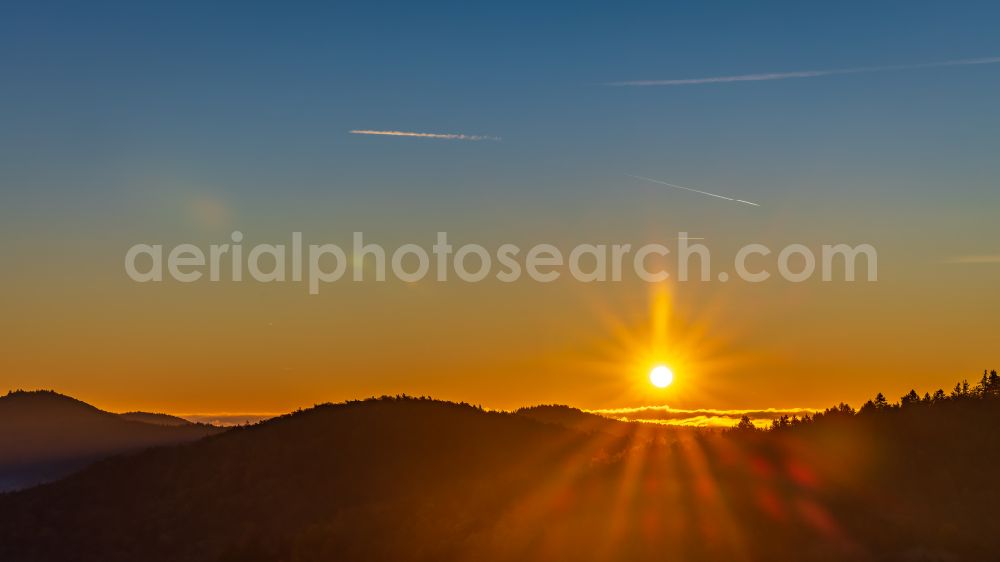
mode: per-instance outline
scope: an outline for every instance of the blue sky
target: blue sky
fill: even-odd
[[[936,222],[950,211],[977,213],[996,204],[999,65],[956,66],[770,81],[659,87],[612,87],[607,82],[930,63],[1000,55],[996,5],[929,3],[622,4],[537,5],[532,3],[405,5],[367,3],[350,6],[180,3],[151,6],[117,3],[18,6],[0,22],[0,55],[6,75],[0,99],[6,117],[0,132],[1,183],[9,221],[74,217],[80,228],[129,232],[165,213],[163,229],[177,229],[164,196],[220,199],[257,221],[276,212],[301,217],[332,197],[345,218],[379,214],[426,231],[501,207],[548,216],[568,207],[622,207],[623,214],[644,209],[655,190],[624,175],[646,176],[762,202],[758,217],[812,223],[816,209],[851,208],[872,221],[929,222],[932,230],[956,231],[954,221]],[[691,220],[680,227],[741,219],[713,202],[668,192],[661,202]],[[351,129],[378,129],[498,136],[500,143],[354,136]],[[124,223],[111,224],[101,215],[110,207]],[[975,220],[969,238],[982,240],[986,234]]]
[[[61,178],[95,188],[113,182],[108,169],[173,172],[262,191],[279,181],[292,189],[330,189],[332,184],[361,182],[447,166],[458,184],[486,174],[532,190],[554,173],[571,185],[549,185],[547,189],[580,189],[576,173],[592,178],[621,169],[690,183],[741,180],[758,192],[784,182],[783,173],[809,173],[812,162],[833,157],[853,166],[944,161],[944,166],[983,166],[997,148],[989,132],[997,123],[992,107],[1000,77],[997,66],[954,67],[754,83],[652,88],[612,88],[601,84],[616,80],[680,78],[932,62],[1000,55],[996,4],[838,3],[825,6],[801,3],[562,5],[507,2],[494,4],[313,6],[179,3],[147,8],[124,3],[19,6],[9,10],[0,26],[5,85],[0,97],[7,114],[0,136],[8,175],[29,185],[49,177],[65,191],[80,192]],[[497,135],[503,142],[484,146],[353,138],[344,134],[353,127]]]

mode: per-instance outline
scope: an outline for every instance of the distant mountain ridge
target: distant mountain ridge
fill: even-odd
[[[515,413],[541,422],[559,425],[587,432],[606,431],[619,431],[625,424],[599,415],[586,412],[579,409],[564,405],[551,404],[519,408]]]
[[[176,427],[193,425],[192,421],[180,417],[167,414],[136,411],[117,414],[123,419],[156,425]]]
[[[519,408],[514,414],[544,423],[556,425],[589,434],[598,433],[620,438],[651,440],[686,440],[704,431],[703,428],[679,426],[649,422],[620,420],[565,405],[549,404]]]
[[[22,488],[60,478],[92,462],[112,455],[144,449],[150,447],[188,442],[219,432],[219,428],[198,424],[161,414],[134,413],[122,415],[104,411],[82,401],[51,391],[13,391],[0,398],[0,491]]]

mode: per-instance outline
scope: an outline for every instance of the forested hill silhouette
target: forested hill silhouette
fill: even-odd
[[[96,460],[112,455],[154,446],[186,442],[219,432],[219,428],[187,422],[165,421],[173,416],[137,413],[124,416],[107,412],[75,399],[50,391],[16,391],[0,397],[0,491],[21,488],[62,477]]]
[[[137,421],[150,424],[177,427],[195,425],[191,421],[175,416],[166,414],[136,411],[117,414],[122,418],[133,421]]]
[[[676,440],[692,435],[701,430],[696,428],[662,424],[653,424],[636,421],[622,421],[564,405],[550,404],[516,409],[515,414],[545,423],[557,425],[586,433],[601,433],[616,436],[640,436],[644,439],[661,439]]]
[[[636,424],[623,423],[603,416],[590,413],[564,405],[551,404],[520,408],[514,413],[545,423],[554,424],[588,433],[601,432],[619,434],[628,431],[630,427],[640,427]]]
[[[757,430],[748,420],[738,429],[671,440],[655,429],[623,433],[580,431],[523,415],[484,411],[468,405],[401,397],[320,406],[186,444],[103,461],[62,481],[0,497],[0,561],[225,561],[416,560],[539,561],[562,560],[988,560],[1000,554],[1000,535],[996,531],[1000,484],[996,476],[1000,453],[1000,384],[988,375],[983,384],[960,386],[953,395],[906,397],[897,404],[877,399],[857,412],[844,405],[807,419],[777,423],[774,431]]]

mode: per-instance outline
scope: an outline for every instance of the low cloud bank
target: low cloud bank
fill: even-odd
[[[680,409],[667,406],[652,406],[646,407],[589,410],[592,413],[624,421],[633,421],[671,425],[702,427],[732,427],[746,414],[757,426],[769,425],[771,421],[786,415],[790,417],[796,416],[800,418],[806,415],[812,415],[822,410],[809,408],[728,409]]]

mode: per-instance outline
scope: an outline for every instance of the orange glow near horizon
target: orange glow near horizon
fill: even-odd
[[[657,283],[583,284],[452,284],[344,283],[317,297],[305,296],[299,287],[225,283],[142,285],[105,273],[120,268],[118,253],[110,252],[105,261],[84,262],[75,271],[77,284],[49,279],[42,264],[15,269],[0,325],[6,346],[0,357],[0,393],[9,389],[52,389],[111,411],[212,412],[286,412],[315,404],[389,394],[425,395],[508,410],[543,403],[562,403],[588,410],[657,406],[688,410],[737,410],[825,408],[843,400],[857,406],[878,392],[897,398],[913,387],[921,392],[950,387],[963,378],[974,379],[989,362],[983,359],[990,332],[965,313],[963,329],[940,313],[934,323],[955,328],[940,332],[934,349],[913,343],[925,337],[926,312],[901,306],[896,315],[879,321],[859,321],[874,301],[891,302],[897,292],[890,284],[825,287],[822,296],[809,286]],[[677,375],[671,386],[661,389],[650,386],[649,370],[662,363]],[[947,301],[958,312],[968,311],[961,299],[975,295],[970,290]],[[892,322],[900,324],[890,341],[878,338]]]
[[[578,368],[599,373],[598,384],[609,392],[609,403],[651,406],[710,403],[717,385],[711,381],[716,374],[741,364],[748,365],[753,359],[727,347],[728,337],[710,314],[693,319],[676,307],[670,283],[650,284],[641,309],[616,303],[591,301],[591,305],[600,319],[603,337],[593,342],[593,349],[581,352],[581,357],[589,357]],[[683,377],[674,376],[683,372]]]

